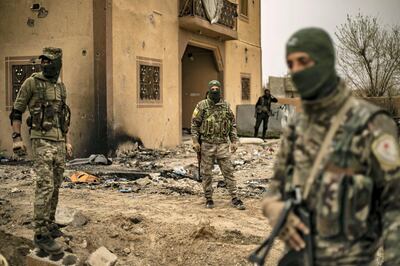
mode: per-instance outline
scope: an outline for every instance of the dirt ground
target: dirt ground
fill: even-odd
[[[204,207],[201,184],[189,178],[196,175],[196,155],[191,149],[189,142],[173,150],[151,151],[128,144],[121,148],[112,165],[106,166],[79,166],[79,170],[98,175],[101,181],[98,185],[76,184],[68,183],[68,178],[77,168],[69,167],[65,174],[65,180],[60,192],[59,210],[79,210],[88,221],[83,225],[69,225],[61,229],[66,235],[58,240],[65,248],[78,256],[82,265],[91,253],[102,245],[119,257],[116,265],[250,265],[246,258],[268,234],[270,230],[268,223],[261,215],[260,206],[263,194],[268,191],[268,185],[272,172],[273,160],[279,144],[279,140],[269,140],[262,144],[243,144],[232,158],[238,183],[240,194],[247,208],[244,212],[231,207],[229,195],[224,187],[223,179],[218,168],[215,168],[214,193],[215,209],[208,209]],[[12,266],[24,265],[24,257],[32,247],[32,226],[34,179],[32,165],[28,163],[23,165],[14,165],[0,164],[0,252],[10,261]],[[275,265],[283,248],[282,244],[278,242],[270,254],[266,265]],[[130,170],[150,175],[143,177],[129,174]]]

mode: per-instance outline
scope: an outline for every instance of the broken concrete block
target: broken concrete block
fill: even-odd
[[[43,257],[39,257],[36,255],[37,251],[36,249],[32,251],[31,252],[31,253],[27,255],[26,260],[26,265],[29,266],[63,266],[68,265],[72,266],[80,264],[79,263],[79,261],[76,255],[69,253],[65,252],[63,257],[56,261],[52,260],[51,260],[47,257],[41,258]]]
[[[259,138],[239,138],[239,142],[242,144],[260,144],[264,143],[263,139]]]
[[[90,255],[86,263],[90,266],[112,266],[116,264],[118,258],[115,254],[111,253],[108,249],[103,246],[98,249],[93,253]]]
[[[56,223],[60,224],[61,225],[71,225],[75,227],[79,227],[84,225],[88,223],[88,218],[84,215],[79,210],[75,210],[66,208],[58,208],[56,212]]]

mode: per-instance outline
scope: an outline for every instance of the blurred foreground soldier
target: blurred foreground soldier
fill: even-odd
[[[269,89],[265,89],[264,91],[264,95],[260,97],[259,98],[256,104],[255,109],[255,114],[256,122],[255,126],[254,137],[258,137],[258,133],[261,123],[263,123],[262,139],[265,139],[267,130],[268,128],[268,122],[269,118],[272,114],[271,109],[271,103],[273,102],[275,103],[279,101],[276,98],[270,94],[270,90]]]
[[[44,48],[41,57],[42,72],[32,74],[22,85],[16,99],[10,116],[13,132],[13,151],[18,155],[25,155],[26,148],[20,134],[21,128],[22,115],[28,106],[30,116],[27,121],[30,131],[34,164],[34,170],[36,174],[36,184],[34,204],[34,219],[35,227],[34,244],[43,251],[53,254],[60,252],[61,246],[53,240],[62,234],[55,223],[55,218],[59,189],[62,182],[66,155],[72,156],[72,147],[67,138],[67,134],[70,121],[70,111],[66,103],[66,87],[59,81],[59,77],[62,65],[62,50],[58,48]]]
[[[286,243],[290,250],[305,250],[304,236],[311,236],[313,244],[313,265],[374,265],[375,256],[380,245],[384,246],[384,265],[400,265],[400,160],[396,125],[386,112],[363,100],[354,98],[342,80],[338,78],[335,69],[335,54],[332,41],[326,32],[317,28],[306,28],[295,33],[289,40],[286,48],[287,62],[294,83],[301,97],[304,112],[291,122],[284,132],[273,175],[273,194],[264,201],[263,212],[274,226],[286,200],[292,196],[293,191],[301,190],[302,204],[310,214],[311,225],[307,228],[302,220],[294,212],[290,213],[279,236]]]
[[[191,126],[191,130],[194,150],[201,153],[201,173],[207,208],[214,208],[214,203],[212,197],[213,192],[212,183],[212,173],[214,158],[216,159],[225,179],[227,188],[232,198],[232,203],[234,207],[241,210],[245,209],[243,202],[238,198],[236,184],[233,173],[233,167],[231,161],[231,156],[229,148],[233,154],[237,150],[238,144],[238,139],[237,135],[235,117],[228,104],[221,97],[221,86],[220,82],[216,80],[211,80],[208,85],[209,91],[208,98],[199,102],[196,107],[193,113]]]

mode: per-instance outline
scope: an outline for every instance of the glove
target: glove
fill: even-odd
[[[19,140],[21,141],[17,141],[13,142],[13,152],[18,156],[25,156],[27,154],[26,151],[26,147],[23,142],[23,141]]]
[[[238,148],[238,145],[235,141],[235,143],[231,143],[230,148],[231,152],[234,153],[235,153]]]
[[[305,247],[305,243],[303,239],[299,233],[299,231],[305,234],[309,234],[309,229],[303,223],[298,216],[291,212],[289,214],[285,224],[282,229],[278,237],[292,248],[298,251]],[[271,226],[275,227],[279,216],[282,211],[284,207],[285,203],[277,198],[266,198],[263,203],[263,207],[262,208],[264,216],[265,216],[269,219]]]
[[[71,144],[70,143],[66,143],[66,154],[68,158],[72,158],[73,152],[73,148]]]
[[[192,146],[194,150],[196,153],[200,153],[201,151],[201,147],[199,143],[197,142],[193,142]]]

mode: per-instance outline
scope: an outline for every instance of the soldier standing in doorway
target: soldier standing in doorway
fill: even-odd
[[[258,133],[261,123],[263,123],[263,127],[262,138],[265,139],[268,126],[269,117],[272,115],[271,108],[271,103],[273,102],[275,103],[279,101],[273,96],[271,94],[269,89],[265,89],[264,91],[264,95],[260,97],[259,98],[256,104],[255,109],[255,114],[256,122],[255,126],[254,137],[258,137]]]
[[[34,243],[38,248],[50,254],[57,254],[62,252],[62,248],[54,239],[62,234],[55,222],[55,215],[58,202],[59,189],[63,179],[66,155],[72,156],[72,147],[68,139],[68,129],[70,122],[70,110],[66,103],[66,88],[59,80],[62,64],[62,49],[48,47],[43,49],[43,53],[40,57],[42,68],[42,72],[32,74],[22,85],[15,100],[10,117],[12,127],[13,151],[18,155],[22,156],[26,154],[26,148],[21,137],[21,127],[22,115],[28,106],[30,114],[27,122],[30,129],[30,136],[32,147],[36,182],[34,205],[34,224],[35,228]]]
[[[235,118],[233,113],[228,103],[223,100],[221,96],[221,86],[220,82],[216,80],[211,80],[208,85],[208,94],[207,99],[200,101],[194,110],[192,117],[191,129],[193,145],[193,148],[196,152],[201,153],[201,173],[207,208],[214,208],[214,203],[212,197],[213,196],[212,179],[212,171],[214,164],[214,159],[216,159],[225,179],[227,188],[232,198],[232,205],[236,208],[242,210],[246,209],[243,203],[238,197],[236,183],[233,173],[233,166],[231,162],[231,152],[234,153],[238,147],[238,141]]]

